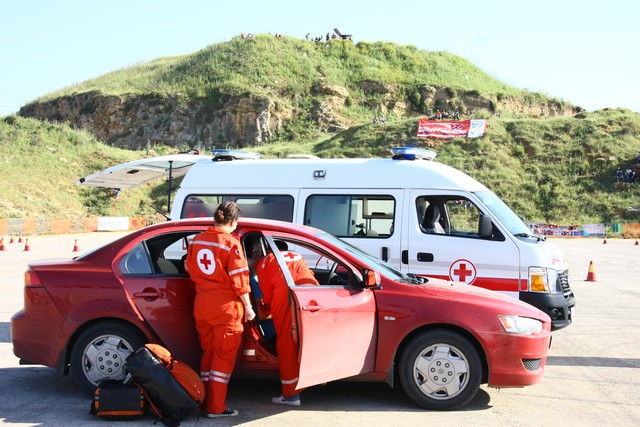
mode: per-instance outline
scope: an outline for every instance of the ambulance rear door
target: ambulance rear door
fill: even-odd
[[[314,189],[305,188],[300,190],[296,222],[311,226],[326,231],[399,268],[401,259],[400,246],[402,241],[401,230],[397,219],[403,217],[404,195],[404,189],[332,189],[328,188]]]
[[[410,201],[406,217],[406,228],[407,243],[402,252],[402,271],[446,279],[469,284],[503,292],[516,298],[519,296],[519,248],[483,210],[472,194],[458,191],[427,190],[413,189],[410,193]]]

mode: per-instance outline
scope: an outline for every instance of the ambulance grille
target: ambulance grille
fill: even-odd
[[[529,371],[535,371],[539,369],[541,364],[542,359],[522,359],[523,364],[525,368]]]
[[[571,290],[569,283],[569,277],[568,270],[564,270],[566,271],[559,272],[557,278],[556,289],[561,290],[562,293],[565,299],[573,298],[573,293]]]

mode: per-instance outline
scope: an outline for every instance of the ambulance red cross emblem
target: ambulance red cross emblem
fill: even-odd
[[[450,280],[464,283],[469,284],[473,284],[476,278],[477,274],[476,268],[469,260],[463,259],[459,259],[452,263],[449,269],[449,276]]]

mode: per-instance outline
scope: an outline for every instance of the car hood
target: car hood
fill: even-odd
[[[513,314],[537,319],[551,321],[546,314],[533,306],[501,293],[463,283],[449,281],[433,278],[428,278],[428,282],[424,284],[418,285],[418,288],[425,293],[439,298],[456,300],[463,299],[467,300],[472,299],[484,305],[490,305],[506,314]]]

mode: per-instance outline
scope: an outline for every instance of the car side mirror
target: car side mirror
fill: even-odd
[[[380,275],[377,271],[365,269],[362,273],[364,280],[364,286],[367,288],[374,288],[380,286],[381,279]]]

